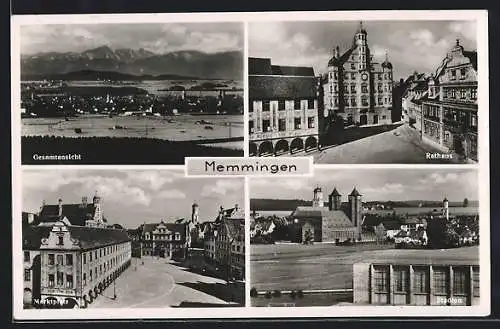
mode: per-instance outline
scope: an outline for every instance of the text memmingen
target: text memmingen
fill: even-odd
[[[205,171],[207,174],[216,173],[221,173],[228,172],[245,174],[248,173],[269,173],[273,174],[284,173],[297,173],[297,166],[294,164],[262,164],[257,161],[252,164],[245,163],[245,164],[219,164],[215,161],[205,161]]]
[[[266,157],[260,158],[238,157],[205,158],[195,157],[187,157],[185,161],[186,167],[186,175],[189,176],[299,176],[312,174],[313,167],[312,164],[313,162],[311,157]]]

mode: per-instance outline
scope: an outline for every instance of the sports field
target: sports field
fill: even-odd
[[[370,262],[423,264],[430,263],[444,264],[448,263],[459,264],[477,264],[479,260],[479,251],[477,246],[456,249],[440,250],[412,250],[392,249],[392,245],[377,245],[337,246],[330,244],[301,245],[297,244],[278,244],[274,245],[251,245],[251,287],[255,287],[258,291],[269,290],[300,290],[327,289],[345,289],[352,288],[352,268],[354,263],[361,262]]]

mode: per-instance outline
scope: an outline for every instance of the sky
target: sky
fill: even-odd
[[[382,62],[385,58],[386,51],[393,66],[395,79],[405,78],[414,71],[423,72],[434,72],[446,54],[456,42],[457,37],[466,50],[476,50],[476,44],[477,34],[475,21],[409,21],[367,21],[362,23],[367,33],[367,41],[375,61]],[[326,73],[328,61],[332,57],[334,46],[339,45],[342,54],[351,46],[354,35],[360,23],[354,21],[332,22],[322,22],[255,22],[249,23],[249,56],[271,58],[274,64],[283,65],[312,66],[317,74]]]
[[[342,201],[347,201],[347,196],[355,187],[363,196],[363,201],[401,201],[416,200],[439,201],[446,197],[452,202],[461,202],[466,198],[473,200],[479,200],[477,171],[471,169],[465,170],[446,169],[448,170],[410,169],[321,169],[315,168],[314,177],[288,178],[262,178],[250,180],[250,198],[282,199],[295,199],[312,200],[313,190],[317,186],[322,188],[325,202],[335,187],[342,196]]]
[[[220,207],[231,208],[238,204],[243,210],[244,204],[244,180],[240,178],[185,178],[183,170],[69,170],[24,170],[23,175],[23,192],[22,207],[23,211],[38,213],[44,200],[48,204],[57,204],[60,197],[64,203],[80,203],[83,196],[87,196],[90,203],[96,190],[101,197],[103,214],[110,224],[117,223],[127,228],[135,228],[144,222],[149,223],[164,221],[171,222],[179,218],[191,218],[191,205],[195,202],[199,204],[200,216],[200,222],[214,220]]]
[[[84,25],[78,24],[27,25],[21,27],[21,54],[33,54],[41,52],[78,52],[103,46],[108,46],[113,49],[124,48],[138,49],[142,48],[158,53],[163,53],[182,50],[196,50],[211,53],[224,51],[243,50],[243,23],[172,23],[168,24],[150,23],[109,24],[88,24]]]

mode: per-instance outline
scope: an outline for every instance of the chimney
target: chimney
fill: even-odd
[[[239,205],[237,204],[236,203],[234,207],[235,211],[238,211],[239,209]]]
[[[338,44],[335,48],[334,52],[334,56],[335,58],[339,58],[340,56],[340,52]]]
[[[62,217],[62,199],[59,199],[58,202],[58,216],[61,217]]]

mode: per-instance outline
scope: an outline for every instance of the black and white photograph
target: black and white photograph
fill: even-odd
[[[370,305],[461,306],[478,305],[480,300],[479,261],[479,211],[478,172],[474,169],[378,169],[316,169],[314,178],[252,178],[249,183],[251,220],[250,229],[251,305],[258,307],[364,306]]]
[[[243,22],[187,23],[158,23],[136,22],[131,19],[124,23],[52,24],[21,25],[19,29],[20,65],[20,106],[15,115],[21,116],[22,160],[24,164],[183,164],[185,156],[243,156],[244,143],[243,112]]]
[[[475,20],[445,21],[412,20],[368,21],[294,21],[250,22],[248,26],[249,150],[251,156],[314,156],[314,162],[319,164],[412,163],[458,164],[478,162],[478,83],[477,28]]]
[[[23,288],[23,309],[110,308],[173,308],[240,307],[245,305],[245,247],[243,178],[185,178],[182,170],[51,170],[27,170],[23,172],[22,208]]]

